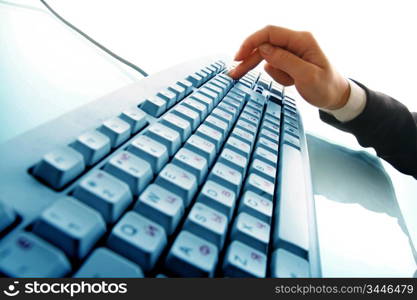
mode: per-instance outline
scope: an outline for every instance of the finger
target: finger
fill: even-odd
[[[267,63],[266,63],[264,67],[265,71],[276,81],[279,83],[284,86],[290,86],[294,84],[294,81],[288,74],[281,70],[274,68],[271,64]]]
[[[279,47],[275,47],[267,43],[264,43],[259,48],[259,52],[262,57],[270,64],[275,68],[281,70],[286,73],[295,81],[300,78],[301,78],[307,74],[312,74],[315,70],[316,66],[300,58],[294,54]]]
[[[235,79],[237,79],[241,77],[249,71],[257,66],[263,59],[258,50],[255,50],[254,52],[238,65],[232,70],[229,72],[229,76]]]
[[[294,37],[297,33],[297,32],[286,28],[274,26],[266,26],[266,27],[254,33],[247,38],[245,40],[242,44],[235,57],[235,61],[240,61],[244,59],[255,49],[260,45],[267,42],[276,46],[279,46],[283,48],[287,48],[290,42]]]

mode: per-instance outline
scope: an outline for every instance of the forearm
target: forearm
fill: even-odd
[[[411,175],[417,178],[417,134],[416,115],[411,113],[404,105],[389,96],[373,91],[358,83],[365,93],[366,98],[363,103],[357,102],[353,103],[352,109],[347,111],[342,109],[342,115],[338,114],[334,115],[329,110],[328,112],[320,111],[320,116],[323,121],[337,128],[354,134],[361,146],[375,148],[377,155],[390,163],[401,172]],[[350,115],[354,118],[344,122],[343,116]],[[350,100],[347,105],[352,105]]]

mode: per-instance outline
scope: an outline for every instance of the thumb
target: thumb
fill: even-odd
[[[304,60],[292,53],[286,50],[279,47],[275,47],[268,43],[265,43],[261,45],[260,44],[259,49],[260,55],[271,65],[275,68],[283,71],[288,74],[296,81],[301,77],[306,75],[306,73],[314,71],[314,65]]]

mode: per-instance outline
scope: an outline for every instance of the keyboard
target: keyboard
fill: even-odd
[[[321,277],[316,227],[307,149],[302,121],[296,105],[296,96],[290,97],[284,88],[259,71],[253,70],[237,81],[226,75],[230,67],[227,59],[208,57],[183,63],[148,77],[89,103],[7,142],[0,146],[0,275],[8,277],[294,277]]]

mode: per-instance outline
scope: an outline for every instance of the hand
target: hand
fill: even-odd
[[[280,27],[272,26],[267,26],[251,35],[244,41],[234,59],[241,62],[236,68],[230,71],[229,75],[233,78],[237,79],[258,65],[262,60],[266,60],[265,70],[271,77],[279,83],[285,86],[289,86],[294,84],[300,95],[308,102],[316,107],[328,109],[332,110],[341,108],[345,105],[349,97],[350,91],[350,86],[346,79],[337,72],[332,66],[320,48],[312,34],[308,32],[296,31]]]

